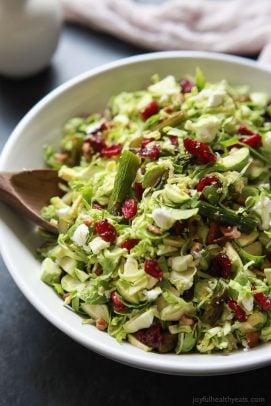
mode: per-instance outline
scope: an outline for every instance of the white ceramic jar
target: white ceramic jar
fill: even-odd
[[[0,0],[0,73],[12,77],[21,77],[33,74],[39,71],[48,65],[57,45],[61,26],[62,18],[61,7],[58,0]]]

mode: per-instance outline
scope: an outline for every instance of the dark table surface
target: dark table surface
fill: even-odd
[[[82,347],[54,327],[35,310],[22,295],[11,278],[3,262],[0,259],[0,406],[25,405],[29,406],[80,405],[115,405],[136,406],[172,404],[186,406],[194,404],[210,405],[271,405],[270,383],[271,367],[261,369],[231,376],[215,377],[186,377],[168,376],[139,370],[119,364],[104,358]],[[0,150],[15,126],[24,114],[40,99],[52,89],[72,77],[91,68],[116,59],[145,52],[110,37],[73,26],[67,26],[63,31],[57,51],[49,68],[36,76],[26,80],[11,80],[0,77]],[[247,403],[237,398],[248,397]],[[217,396],[226,398],[218,403]],[[250,400],[250,396],[261,399]]]

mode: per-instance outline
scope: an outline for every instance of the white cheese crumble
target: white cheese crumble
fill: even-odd
[[[110,243],[102,239],[101,237],[97,236],[88,244],[89,248],[91,249],[94,254],[97,254],[102,250],[109,247],[110,245]]]
[[[220,121],[217,117],[210,115],[205,115],[200,118],[195,122],[187,121],[185,127],[187,130],[194,131],[196,136],[196,139],[201,142],[206,143],[211,143],[215,138],[218,130],[220,126]]]
[[[160,287],[157,287],[151,290],[144,289],[143,292],[143,293],[147,299],[148,300],[152,301],[156,300],[158,296],[162,293],[162,291]]]
[[[172,227],[176,220],[172,218],[167,210],[162,208],[158,208],[154,210],[153,211],[152,216],[157,226],[161,228],[162,229],[166,230]]]
[[[171,95],[175,94],[180,92],[180,88],[176,81],[175,77],[171,75],[169,75],[160,81],[148,87],[148,91],[158,96]]]
[[[225,86],[220,86],[214,89],[210,88],[206,88],[201,91],[195,98],[195,100],[199,102],[203,101],[207,101],[206,106],[207,108],[216,107],[217,107],[222,104],[223,100],[226,95],[226,91]]]
[[[271,212],[271,200],[266,196],[262,194],[259,198],[257,202],[252,208],[260,217],[261,219],[261,227],[264,231],[270,228],[271,224],[270,216]]]
[[[85,245],[89,231],[88,227],[84,224],[80,224],[76,229],[71,239],[76,245],[81,246]]]

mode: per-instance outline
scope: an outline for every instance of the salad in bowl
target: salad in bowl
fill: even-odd
[[[161,77],[154,74],[145,90],[121,92],[110,99],[105,110],[72,118],[65,124],[59,150],[47,144],[44,153],[46,164],[59,171],[63,195],[54,197],[42,212],[42,216],[58,228],[58,237],[46,233],[46,242],[38,249],[42,262],[42,280],[53,288],[69,308],[81,315],[83,323],[94,325],[120,342],[127,341],[145,351],[185,353],[231,352],[239,348],[247,349],[271,340],[271,199],[270,178],[271,148],[271,107],[266,93],[252,91],[246,86],[233,86],[225,81],[207,82],[201,70],[197,67],[195,75],[178,78],[172,75]]]

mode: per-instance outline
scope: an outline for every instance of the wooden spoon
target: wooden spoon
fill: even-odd
[[[24,216],[31,220],[38,225],[48,231],[57,234],[58,232],[57,228],[41,217],[41,209],[48,204],[51,197],[60,195],[61,193],[59,186],[60,179],[59,179],[57,170],[47,169],[37,169],[33,170],[24,170],[20,172],[0,172],[0,200],[19,211]]]

